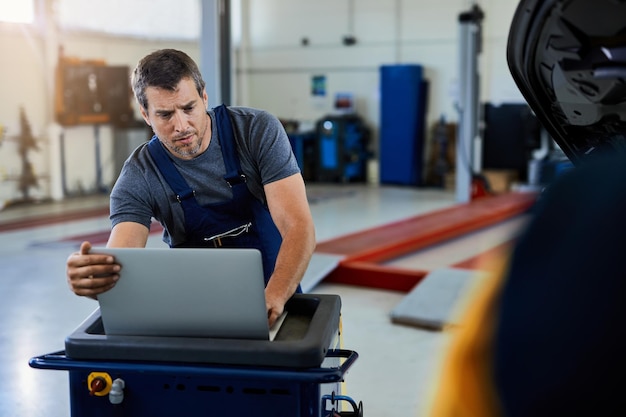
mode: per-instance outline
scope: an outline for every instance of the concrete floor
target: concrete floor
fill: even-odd
[[[106,232],[110,225],[105,215],[52,224],[6,231],[2,225],[17,219],[107,206],[107,196],[71,198],[63,203],[25,205],[6,208],[0,212],[0,314],[3,330],[0,336],[0,416],[69,416],[68,372],[30,369],[28,358],[63,349],[65,337],[98,306],[95,301],[75,296],[68,289],[65,280],[65,258],[78,247],[80,235]],[[364,402],[364,416],[424,416],[450,334],[392,324],[388,314],[405,297],[405,293],[321,282],[313,278],[308,292],[336,294],[341,296],[345,348],[358,351],[359,358],[346,376],[347,395]],[[328,186],[313,184],[308,187],[318,242],[455,205],[454,192],[399,187],[352,185]],[[398,261],[405,269],[416,263],[433,267],[450,265],[449,260],[466,256],[510,238],[518,226],[515,222],[499,228],[497,232],[475,235],[464,241],[451,242],[447,251],[443,245],[433,250]],[[161,246],[160,236],[155,234],[149,238],[149,246]],[[323,268],[324,259],[318,259],[317,267]]]

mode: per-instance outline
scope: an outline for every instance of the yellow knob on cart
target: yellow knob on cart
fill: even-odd
[[[87,385],[90,393],[90,395],[101,396],[105,396],[109,394],[113,382],[111,377],[108,373],[102,372],[91,372],[88,377],[87,381]]]

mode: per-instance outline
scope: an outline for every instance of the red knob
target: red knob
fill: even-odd
[[[104,378],[100,377],[96,377],[91,381],[90,388],[90,395],[94,395],[95,393],[103,391],[106,387],[107,386],[107,382]]]

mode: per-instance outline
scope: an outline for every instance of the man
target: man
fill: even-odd
[[[521,0],[513,19],[508,42],[508,62],[517,85],[543,125],[576,166],[549,185],[539,198],[528,226],[518,239],[511,256],[473,302],[446,358],[444,374],[435,400],[433,416],[535,417],[548,416],[626,416],[626,399],[621,381],[626,371],[626,335],[623,324],[626,313],[626,80],[626,2],[622,0]]]
[[[147,55],[137,65],[132,75],[132,87],[143,118],[156,134],[151,141],[138,147],[127,160],[111,193],[109,210],[113,227],[106,247],[145,247],[153,217],[164,226],[163,240],[172,247],[251,247],[261,250],[266,284],[265,294],[270,326],[282,314],[286,301],[297,291],[315,246],[315,231],[306,196],[304,183],[285,132],[277,119],[265,112],[251,108],[222,106],[207,111],[208,100],[204,82],[195,62],[182,51],[163,49]],[[69,287],[78,295],[92,297],[111,289],[119,278],[120,267],[111,256],[90,253],[90,242],[83,242],[79,251],[69,256],[66,264]]]

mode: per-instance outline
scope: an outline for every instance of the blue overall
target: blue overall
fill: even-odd
[[[168,153],[159,142],[155,134],[148,145],[148,149],[159,170],[174,192],[184,211],[186,241],[174,247],[204,247],[217,248],[224,247],[257,248],[262,254],[265,283],[267,283],[274,269],[276,259],[282,240],[279,232],[271,218],[269,211],[248,189],[245,176],[241,169],[229,113],[225,105],[215,107],[216,124],[226,170],[224,178],[232,188],[233,198],[229,201],[201,206],[195,198],[195,191],[191,189],[175,166]]]

